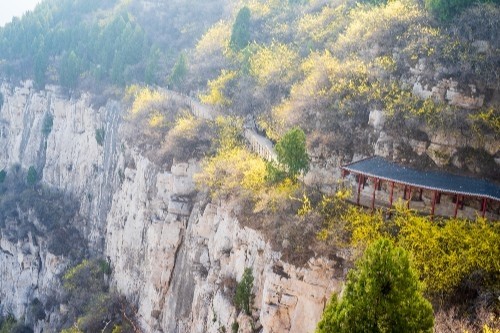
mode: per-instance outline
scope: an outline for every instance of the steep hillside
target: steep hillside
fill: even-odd
[[[342,292],[347,275],[368,246],[383,237],[407,252],[420,279],[417,290],[433,303],[435,332],[499,330],[500,243],[499,202],[488,202],[488,220],[423,216],[406,209],[402,200],[395,209],[368,212],[349,203],[354,179],[341,179],[339,166],[374,154],[422,169],[438,169],[500,182],[500,9],[498,1],[390,0],[222,0],[168,1],[150,0],[44,0],[33,11],[0,29],[0,331],[69,332],[313,332],[331,296]],[[442,206],[457,208],[460,200],[451,196],[442,200]],[[467,212],[480,209],[475,198],[464,201]],[[431,200],[425,192],[419,203],[424,206]]]
[[[315,156],[339,156],[346,162],[355,154],[369,155],[374,153],[426,167],[444,167],[456,172],[474,174],[497,180],[498,142],[499,67],[498,6],[489,3],[472,5],[455,13],[444,22],[437,19],[418,1],[360,2],[352,0],[328,2],[216,2],[191,2],[111,1],[46,1],[21,19],[17,19],[0,30],[0,57],[3,76],[15,80],[33,77],[36,87],[43,88],[46,83],[56,83],[68,89],[106,91],[109,96],[117,92],[106,87],[111,83],[120,86],[134,82],[167,85],[188,93],[206,92],[200,95],[202,101],[242,115],[250,114],[271,139],[276,140],[289,128],[298,125],[308,133],[308,149]],[[367,127],[370,112],[382,112],[384,122],[377,124],[381,133],[371,134]],[[239,15],[243,7],[247,12],[246,19]],[[436,11],[436,4],[431,2],[427,6]]]
[[[375,153],[422,167],[444,167],[457,172],[485,176],[498,181],[499,135],[499,65],[498,6],[491,4],[477,4],[469,7],[448,22],[437,21],[418,1],[396,1],[373,4],[353,1],[311,2],[305,4],[280,2],[243,2],[250,14],[246,26],[236,20],[222,21],[211,28],[198,43],[191,57],[191,74],[196,80],[191,89],[208,79],[208,87],[200,97],[204,101],[242,115],[251,114],[270,138],[277,140],[289,127],[300,126],[307,132],[309,151],[315,156],[327,157],[339,155],[344,162],[351,160],[353,155],[370,155]],[[232,42],[240,25],[246,29],[244,44],[236,46]],[[377,120],[377,132],[373,133],[368,126],[370,115]]]
[[[223,13],[223,7],[218,6],[217,1],[196,1],[188,3],[181,1],[120,1],[116,0],[96,1],[69,1],[48,0],[39,4],[33,12],[29,12],[20,19],[16,19],[0,30],[0,55],[2,76],[15,81],[28,78],[33,79],[37,88],[43,89],[46,83],[56,83],[68,89],[98,90],[108,84],[122,85],[133,82],[145,82],[150,84],[165,83],[172,68],[183,50],[193,47],[195,42],[207,27],[220,18]]]

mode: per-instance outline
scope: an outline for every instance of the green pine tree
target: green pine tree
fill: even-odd
[[[434,16],[443,21],[449,21],[455,16],[461,13],[465,9],[475,3],[486,2],[491,2],[499,4],[500,2],[499,0],[478,0],[474,1],[468,0],[425,0],[425,5],[427,9],[431,11]]]
[[[248,7],[244,6],[238,13],[234,24],[232,28],[232,32],[230,40],[230,46],[233,51],[238,51],[243,49],[249,44],[250,40],[250,22],[251,12]]]
[[[149,55],[146,62],[145,72],[144,77],[145,75],[145,82],[149,85],[156,84],[157,82],[157,73],[159,69],[159,63],[161,55],[161,53],[160,49],[156,46],[152,46],[150,50]]]
[[[46,72],[48,64],[48,59],[47,54],[43,51],[45,50],[41,49],[37,53],[34,59],[34,80],[36,87],[40,89],[44,89],[45,88],[46,80]]]
[[[343,296],[338,302],[335,294],[325,310],[316,330],[317,333],[328,333],[332,332],[341,333],[395,333],[404,332],[408,333],[433,332],[433,312],[431,304],[423,297],[421,287],[416,272],[412,267],[407,253],[403,248],[394,246],[389,239],[380,239],[370,246],[366,251],[363,257],[359,260],[355,269],[349,272],[345,291]]]
[[[38,177],[36,169],[32,166],[30,166],[30,167],[27,174],[27,184],[31,186],[33,186],[37,181]]]
[[[305,133],[300,128],[296,127],[287,132],[278,142],[275,147],[278,162],[285,170],[290,178],[295,179],[300,172],[307,172],[309,168],[309,159],[307,154]]]
[[[63,87],[70,88],[75,88],[78,82],[78,79],[80,75],[80,62],[77,55],[74,51],[71,51],[65,55],[62,60],[60,65],[59,72],[59,79],[60,83]]]
[[[177,61],[172,70],[172,72],[169,78],[169,83],[175,87],[179,87],[181,85],[185,78],[187,73],[187,62],[186,55],[182,52],[177,60]]]
[[[252,288],[253,290],[253,280],[254,280],[251,268],[245,268],[244,273],[241,280],[237,286],[234,300],[235,300],[236,309],[243,310],[247,315],[251,315],[251,307],[253,299]]]

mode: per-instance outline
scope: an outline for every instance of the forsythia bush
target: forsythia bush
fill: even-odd
[[[231,149],[222,151],[213,157],[204,161],[202,165],[202,172],[196,175],[196,180],[199,185],[210,189],[212,197],[218,198],[231,195],[243,195],[252,197],[256,193],[262,189],[265,183],[264,178],[266,174],[266,164],[261,158],[251,153],[244,148],[240,147],[236,147]]]
[[[352,248],[362,250],[378,239],[383,237],[393,239],[395,243],[409,252],[427,290],[431,292],[448,291],[458,286],[460,282],[470,274],[476,271],[487,273],[495,273],[500,271],[500,224],[497,220],[490,222],[482,218],[472,221],[460,219],[432,220],[428,217],[418,215],[410,210],[398,207],[392,220],[385,220],[381,211],[372,214],[358,207],[344,206],[337,204],[335,209],[341,209],[343,212],[326,217],[329,222],[325,224],[325,228],[319,232],[318,238],[327,241],[340,235],[345,238],[348,234]]]
[[[297,52],[285,44],[277,43],[273,43],[269,46],[259,46],[256,52],[250,60],[250,72],[257,80],[262,85],[266,85],[271,83],[278,84],[289,82],[293,76],[298,63],[298,56]]]
[[[230,71],[222,70],[220,75],[216,79],[208,81],[209,93],[199,96],[202,103],[217,106],[226,106],[230,105],[230,101],[226,95],[224,94],[224,90],[230,81],[236,78],[237,74],[235,71]]]
[[[231,29],[230,24],[224,21],[219,21],[208,30],[198,42],[196,46],[196,55],[202,55],[209,56],[218,52],[225,53],[229,47],[229,42],[231,34]]]
[[[487,272],[500,272],[500,266],[500,226],[498,222],[488,222],[482,218],[472,221],[457,219],[450,219],[439,224],[426,217],[418,216],[407,211],[403,211],[397,215],[395,221],[399,228],[398,243],[412,253],[414,261],[428,290],[437,291],[444,291],[449,290],[458,285],[464,277],[476,270]]]
[[[165,99],[165,96],[158,91],[146,87],[140,89],[135,93],[135,97],[134,101],[132,105],[131,112],[132,114],[136,114],[144,110],[155,103],[158,103]]]

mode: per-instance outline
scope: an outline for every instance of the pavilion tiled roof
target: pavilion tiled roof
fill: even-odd
[[[500,186],[486,180],[456,175],[444,172],[432,171],[422,171],[396,164],[388,161],[380,157],[376,156],[365,159],[343,166],[342,169],[355,174],[361,174],[366,176],[419,188],[453,194],[483,198],[500,201]]]

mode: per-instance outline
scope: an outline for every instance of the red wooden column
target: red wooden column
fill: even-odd
[[[389,199],[389,207],[391,210],[393,202],[393,197],[394,187],[395,183],[393,182],[391,182],[390,198]]]
[[[482,217],[486,217],[485,216],[487,205],[487,199],[485,198],[483,198],[482,207]]]
[[[435,205],[437,200],[438,192],[436,191],[434,191],[433,199],[432,201],[431,214],[431,218],[433,218],[435,210]]]
[[[357,200],[357,204],[359,207],[360,203],[360,198],[361,184],[364,180],[363,179],[363,175],[360,174],[358,177],[358,183]]]
[[[422,187],[419,191],[419,201],[422,201],[423,188],[422,190]]]
[[[374,178],[374,186],[372,196],[371,208],[372,212],[374,211],[374,207],[375,201],[376,191],[378,187],[379,180],[378,178]]]
[[[454,212],[454,218],[456,218],[459,204],[460,200],[460,195],[457,194],[456,197],[456,202]]]
[[[409,210],[410,206],[410,202],[412,197],[412,188],[410,185],[409,190],[409,194],[407,203],[407,207]]]

